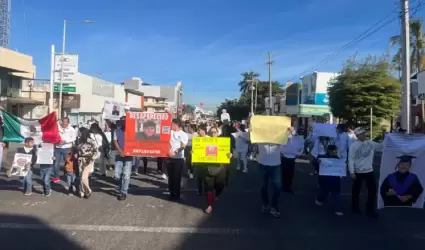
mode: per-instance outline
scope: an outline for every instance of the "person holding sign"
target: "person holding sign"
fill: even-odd
[[[351,145],[349,149],[348,168],[351,176],[354,181],[352,189],[352,212],[357,214],[361,212],[359,205],[359,197],[363,181],[365,180],[368,191],[368,196],[366,204],[367,215],[373,218],[379,217],[375,210],[376,209],[377,191],[375,176],[373,167],[374,151],[382,151],[383,144],[375,142],[370,140],[366,140],[366,132],[363,128],[359,127],[354,130],[357,140]]]
[[[315,200],[316,205],[322,206],[324,201],[325,201],[330,193],[332,197],[332,204],[335,215],[339,216],[343,215],[340,208],[340,202],[341,180],[341,176],[332,176],[318,175],[318,184],[319,188],[318,193]],[[338,154],[339,154],[338,149],[335,145],[328,145],[325,155],[320,156],[317,160],[319,164],[322,162],[322,159],[331,158],[335,159],[339,159]]]
[[[226,169],[224,164],[205,163],[203,167],[204,167],[203,173],[204,171],[203,180],[205,185],[205,189],[207,200],[207,208],[203,211],[208,214],[212,213],[214,200],[218,200],[218,198],[222,192],[226,184]],[[219,132],[217,128],[212,127],[209,132],[210,137],[219,137]],[[228,152],[226,156],[230,159],[232,157],[232,153]],[[213,196],[215,191],[215,197]]]
[[[23,186],[24,190],[24,195],[27,196],[31,195],[33,187],[32,182],[32,176],[33,174],[32,169],[36,163],[37,161],[37,149],[35,145],[34,144],[34,140],[32,137],[28,137],[24,139],[24,147],[18,148],[17,147],[16,154],[20,154],[31,155],[31,161],[24,164],[27,172],[25,176],[22,177]]]
[[[319,136],[319,137],[315,139],[312,150],[312,154],[311,152],[313,158],[312,160],[312,164],[314,167],[314,172],[310,174],[312,175],[316,175],[318,174],[319,164],[317,160],[320,156],[326,155],[326,150],[329,145],[335,145],[335,144],[334,140],[329,137],[325,136]]]
[[[383,200],[385,207],[394,206],[412,207],[412,206],[417,200],[423,191],[423,187],[419,180],[418,176],[410,172],[410,169],[412,165],[412,159],[417,158],[409,155],[403,155],[399,157],[396,157],[400,160],[396,167],[396,171],[385,178],[380,188],[380,194]]]

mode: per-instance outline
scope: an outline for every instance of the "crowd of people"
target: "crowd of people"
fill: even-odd
[[[192,137],[230,137],[231,147],[226,157],[236,158],[236,168],[244,173],[248,173],[248,159],[255,158],[263,182],[261,193],[263,205],[261,210],[279,218],[279,200],[281,192],[294,193],[292,189],[296,159],[304,154],[309,154],[313,168],[311,175],[318,175],[320,163],[323,158],[338,158],[346,160],[350,176],[353,180],[352,195],[352,212],[360,214],[359,195],[363,181],[367,184],[368,192],[366,211],[368,216],[377,217],[376,208],[376,182],[373,167],[373,151],[381,149],[382,145],[366,139],[366,131],[361,128],[346,127],[342,124],[337,126],[338,138],[332,138],[314,135],[311,130],[302,137],[303,146],[291,139],[299,136],[292,127],[287,130],[289,142],[284,145],[269,143],[251,144],[249,137],[249,130],[244,124],[238,123],[232,124],[228,122],[184,123],[178,119],[173,119],[169,153],[166,157],[156,159],[158,177],[168,180],[169,198],[178,201],[181,197],[181,179],[186,169],[188,178],[196,180],[198,187],[198,195],[205,195],[206,199],[205,213],[212,213],[214,203],[228,183],[230,171],[228,164],[191,163]],[[118,200],[126,200],[130,183],[131,175],[138,175],[140,171],[147,174],[148,157],[133,157],[124,154],[125,116],[115,122],[107,121],[104,130],[94,121],[89,128],[84,126],[75,128],[69,124],[69,119],[65,117],[60,121],[59,130],[61,141],[55,146],[53,164],[40,165],[40,173],[43,184],[43,192],[46,197],[51,195],[51,184],[60,181],[62,165],[67,187],[67,192],[70,196],[77,195],[88,200],[92,194],[90,178],[97,165],[100,175],[106,176],[108,171],[113,171],[113,177],[120,182]],[[340,205],[341,178],[332,176],[318,176],[318,191],[315,202],[320,207],[330,193],[332,197],[333,212],[339,216],[343,215]],[[18,152],[33,155],[29,172],[23,179],[25,195],[31,195],[33,190],[32,181],[32,169],[36,162],[38,144],[34,145],[33,138],[26,138],[23,147]],[[269,200],[269,186],[271,186],[271,196]]]

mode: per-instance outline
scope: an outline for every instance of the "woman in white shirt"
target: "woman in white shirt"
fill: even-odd
[[[193,179],[194,176],[193,175],[194,170],[193,170],[191,153],[192,151],[192,141],[193,137],[199,136],[198,135],[196,131],[195,133],[196,129],[197,131],[196,124],[189,124],[187,130],[188,142],[185,149],[185,161],[189,178],[192,179]]]
[[[95,164],[98,164],[101,175],[106,176],[106,160],[109,156],[110,146],[108,142],[108,140],[106,136],[98,124],[99,123],[93,123],[90,127],[90,137],[94,142],[95,145],[100,153],[100,158],[96,159]]]

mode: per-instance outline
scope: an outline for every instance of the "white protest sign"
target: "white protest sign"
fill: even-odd
[[[53,164],[54,149],[54,145],[49,143],[42,143],[40,148],[38,148],[37,153],[37,164]]]
[[[335,124],[327,124],[317,123],[313,123],[313,135],[316,137],[323,136],[332,138],[336,138],[337,136],[336,127],[338,126]]]
[[[399,133],[390,133],[385,136],[381,163],[379,184],[378,193],[378,209],[386,207],[401,207],[424,208],[424,194],[423,189],[425,181],[425,152],[425,135],[411,135]],[[413,158],[407,161],[404,159],[403,169],[399,168],[401,159],[400,158],[407,158]],[[406,169],[406,164],[408,164]]]
[[[347,171],[346,170],[346,163],[345,159],[325,158],[320,158],[320,160],[319,175],[326,176],[339,176],[341,177],[346,176]]]
[[[129,105],[125,103],[115,101],[111,100],[106,100],[104,103],[103,113],[103,117],[104,119],[113,120],[120,120],[121,117],[126,115],[126,109],[128,109]]]
[[[27,175],[29,169],[31,164],[32,156],[33,155],[29,154],[15,153],[14,158],[12,165],[11,171],[11,175],[19,176],[23,177]]]
[[[294,135],[288,140],[288,143],[284,145],[282,145],[282,150],[284,154],[301,155],[303,151],[304,147],[304,136]]]
[[[230,122],[230,115],[227,113],[222,113],[220,117],[222,122],[226,121],[226,120]]]

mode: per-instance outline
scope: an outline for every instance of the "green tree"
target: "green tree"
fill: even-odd
[[[423,23],[422,19],[412,19],[410,22],[410,41],[411,55],[410,57],[411,73],[416,73],[422,71],[425,67],[425,36],[423,30]],[[395,54],[393,59],[393,63],[398,63],[397,68],[401,68],[401,50],[400,48],[396,54]],[[396,45],[396,44],[400,45],[401,41],[401,36],[397,35],[390,38],[390,46]]]
[[[354,58],[348,60],[338,76],[331,82],[328,87],[329,105],[334,116],[344,120],[351,124],[358,125],[367,125],[370,118],[370,108],[373,108],[374,123],[379,124],[382,119],[389,119],[395,117],[400,108],[401,86],[399,80],[393,77],[390,72],[389,63],[387,58],[378,58],[370,56],[363,61],[358,61]]]
[[[267,81],[259,81],[256,85],[256,89],[253,94],[253,102],[255,107],[255,97],[257,93],[257,107],[255,111],[255,113],[261,114],[260,113],[265,113],[265,98],[270,96],[269,95],[269,82]],[[280,83],[276,81],[272,81],[272,95],[275,96],[279,94],[284,94],[285,91]],[[250,91],[245,93],[241,93],[241,96],[240,101],[246,105],[250,108],[251,104],[251,93]]]
[[[259,76],[259,74],[252,71],[248,72],[245,72],[240,75],[243,77],[242,81],[241,81],[238,83],[240,90],[241,93],[245,94],[249,92],[250,92],[250,88],[252,83],[251,81],[257,79]]]
[[[232,120],[243,120],[248,118],[250,110],[250,107],[242,103],[240,99],[232,99],[234,100],[229,99],[225,99],[225,101],[220,104],[221,105],[217,107],[217,117],[220,118],[223,109],[227,109],[226,110],[229,114]]]

